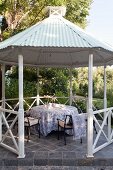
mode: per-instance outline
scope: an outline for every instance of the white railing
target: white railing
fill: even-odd
[[[98,132],[96,136],[94,132],[93,152],[93,154],[113,142],[113,131],[111,127],[111,118],[113,115],[113,107],[111,108],[93,111],[93,118],[95,122],[97,131],[99,131]],[[1,108],[0,109],[0,114],[2,117],[3,121],[3,125],[5,125],[7,130],[6,131],[3,135],[0,144],[1,145],[6,148],[12,151],[13,152],[18,154],[18,146],[17,137],[13,135],[12,129],[14,125],[18,118],[18,105],[19,105],[18,98],[14,98],[16,99],[5,99],[5,106],[9,109]],[[46,104],[44,103],[54,102],[61,103],[61,100],[65,102],[61,104],[69,104],[69,97],[61,97],[51,96],[45,95],[47,96],[40,96],[39,98],[40,104]],[[27,107],[27,110],[31,109],[32,107],[36,105],[37,97],[27,97],[25,98],[24,99],[24,106]],[[9,135],[14,144],[14,148],[11,146],[7,146],[9,145],[5,144],[5,140],[8,136]],[[87,106],[87,100],[88,99],[75,96],[77,97],[73,98],[73,101],[76,102],[76,100],[83,100],[86,104]],[[12,113],[13,115],[13,120],[11,120],[9,119]],[[102,134],[104,137],[105,141],[101,140]],[[11,101],[12,103],[13,101],[14,105],[10,104]],[[1,99],[1,106],[3,101]],[[106,113],[106,115],[104,118],[104,113]],[[103,141],[102,145],[101,142],[101,141]],[[97,119],[99,118],[100,120]],[[106,124],[107,121],[107,126]],[[17,111],[15,111],[16,109]]]
[[[19,151],[17,139],[15,135],[13,134],[12,129],[14,126],[18,118],[18,112],[16,111],[11,110],[2,108],[0,108],[0,114],[2,121],[2,125],[0,126],[5,126],[6,131],[5,129],[3,133],[2,129],[0,133],[1,136],[0,145],[13,152],[17,154],[19,153]],[[9,123],[7,120],[7,116],[6,118],[5,114],[9,113],[7,114],[13,114],[14,116],[13,115],[13,120]],[[14,145],[14,147],[8,145],[7,143],[7,139],[11,140],[9,139],[11,139]]]
[[[12,132],[14,132],[14,128],[13,128],[15,124],[18,119],[18,109],[19,103],[18,98],[13,98],[15,99],[5,99],[5,103],[3,104],[4,100],[2,101],[1,99],[0,104],[1,104],[0,111],[0,122],[2,119],[2,122],[0,126],[0,145],[5,148],[19,155],[19,149],[17,133],[16,135]],[[24,98],[24,106],[26,106],[28,110],[35,105],[36,105],[37,97],[26,97],[28,98]],[[44,97],[40,97],[39,102],[40,100],[40,104],[44,104],[45,102],[47,103],[51,102],[55,102],[59,103],[58,98],[57,98],[53,96],[42,96]],[[12,141],[13,142],[13,146],[11,145],[10,147],[9,143],[12,143],[10,142],[9,141],[7,145],[7,139]],[[68,97],[65,97],[65,103],[64,103],[65,105],[68,101],[69,100]],[[14,102],[13,106],[9,103],[11,102]],[[2,128],[6,130],[4,130],[3,131],[1,126],[3,126],[6,128]],[[5,107],[6,108],[2,108],[2,103]],[[62,99],[62,97],[59,97],[59,99]],[[30,100],[30,105],[28,101],[28,100]],[[9,109],[4,109],[7,108]]]
[[[97,131],[98,131],[97,135],[95,137],[93,144],[93,153],[95,153],[103,148],[107,146],[113,142],[113,129],[111,127],[111,119],[113,116],[113,107],[105,109],[94,111],[93,114],[93,118],[95,122]],[[103,115],[105,112],[105,117],[103,119],[99,120],[97,119],[98,115],[101,115],[99,114]],[[107,121],[107,126],[106,124]]]
[[[60,103],[60,100],[64,100],[62,104],[68,104],[69,102],[69,97],[60,97],[45,95],[47,96],[40,96],[39,99],[39,103],[42,104],[48,103],[51,102],[55,102]],[[13,110],[18,110],[19,103],[19,99],[18,98],[14,98],[12,99],[5,99],[5,106],[10,109]],[[31,109],[32,107],[36,105],[37,97],[27,97],[25,98],[24,99],[24,106],[27,107],[27,110]],[[12,104],[9,103],[12,102],[14,101],[15,101],[15,103],[13,107]],[[1,106],[3,101],[2,100],[1,101],[0,100]],[[31,102],[28,102],[29,101]]]

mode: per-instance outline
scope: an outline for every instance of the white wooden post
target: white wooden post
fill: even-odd
[[[104,109],[108,108],[107,107],[107,96],[106,83],[106,66],[104,66]],[[104,119],[106,115],[106,112],[104,112]],[[105,123],[107,126],[107,121]]]
[[[72,104],[72,96],[73,98],[72,93],[72,68],[70,68],[70,99],[69,97],[70,101],[69,99],[70,105],[71,107]]]
[[[5,108],[5,65],[4,63],[1,67],[2,71],[2,107]],[[0,112],[0,142],[2,139],[2,122],[3,124],[2,119],[2,115]],[[5,113],[4,112],[4,114],[5,114]]]
[[[37,107],[39,104],[39,68],[37,68]]]
[[[23,100],[23,57],[22,55],[18,55],[19,71],[19,105],[18,120],[18,133],[19,137],[18,141],[19,145],[19,156],[17,157],[22,158],[26,157],[25,156],[24,151],[24,115]]]
[[[111,137],[111,111],[109,111],[108,120],[108,137],[110,143]]]
[[[87,129],[87,157],[93,157],[93,113],[92,106],[93,90],[93,54],[90,54],[89,57],[89,62],[88,77],[89,80],[88,85],[88,114]]]
[[[104,109],[108,108],[107,107],[107,91],[106,88],[107,90],[106,85],[106,67],[104,64]],[[110,142],[111,128],[111,111],[108,116],[108,120],[107,118],[108,122],[108,138]],[[106,112],[104,112],[104,119],[106,115]],[[107,125],[107,121],[106,120],[105,125]]]
[[[2,67],[2,107],[5,108],[5,64],[3,64]]]

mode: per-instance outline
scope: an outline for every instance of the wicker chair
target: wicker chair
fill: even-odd
[[[64,139],[64,143],[66,146],[66,130],[72,130],[73,129],[73,125],[72,116],[70,115],[66,115],[65,119],[63,120],[57,119],[58,121],[58,139],[59,141],[59,136],[60,128],[63,129]],[[82,142],[82,137],[81,139],[81,144]]]
[[[29,116],[25,116],[24,119],[24,123],[25,131],[27,134],[27,141],[29,141],[30,137],[30,128],[34,126],[37,126],[38,130],[39,137],[40,139],[40,118],[34,118]]]

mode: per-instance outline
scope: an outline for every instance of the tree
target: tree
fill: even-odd
[[[47,94],[53,95],[62,92],[62,94],[67,94],[68,92],[68,88],[67,90],[68,84],[68,79],[69,73],[68,69],[58,69],[52,68],[44,69],[44,68],[40,70],[40,74],[42,77],[41,88],[42,90],[40,91],[42,95]]]
[[[67,9],[66,18],[72,22],[83,28],[85,28],[87,24],[87,18],[85,18],[89,15],[89,11],[90,7],[92,1],[90,0],[67,0],[66,7],[67,5]]]
[[[84,28],[85,27],[87,23],[86,16],[89,15],[89,10],[92,0],[71,0],[71,2],[68,0],[25,0],[0,0],[0,14],[6,17],[8,24],[8,28],[5,33],[5,37],[3,38],[8,38],[8,36],[14,35],[16,33],[26,28],[47,17],[47,11],[44,9],[48,6],[59,6],[63,5],[67,7],[66,18]]]

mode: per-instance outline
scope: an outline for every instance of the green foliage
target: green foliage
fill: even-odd
[[[94,89],[94,97],[103,98],[104,90],[103,92],[104,86],[104,71],[103,67],[98,67],[94,69],[94,76],[93,77],[94,81],[93,85]]]
[[[1,31],[3,32],[8,26],[8,24],[5,17],[3,15],[1,26]]]
[[[104,107],[104,103],[103,99],[97,99],[99,98],[93,100],[94,109],[94,111],[96,107],[97,110],[105,108]]]
[[[89,14],[90,5],[92,1],[90,0],[85,1],[87,0],[71,0],[69,1],[67,0],[66,7],[67,5],[67,9],[66,18],[71,21],[75,23],[83,28],[85,28],[87,24],[87,22],[86,18]]]
[[[97,98],[93,101],[94,106],[98,109],[102,109],[104,106],[103,107],[104,90],[104,68],[102,67],[95,67],[93,71],[93,98]],[[73,94],[76,94],[84,96],[84,97],[87,96],[88,92],[88,68],[80,68],[76,69],[77,73],[73,81]],[[112,71],[111,67],[107,67],[106,71],[107,79],[107,105],[108,107],[112,107],[113,105],[113,69]],[[82,106],[80,101],[79,101],[80,102],[79,104],[84,111],[84,106]]]
[[[68,91],[67,87],[68,85],[68,71],[67,69],[63,69],[44,68],[40,69],[40,73],[41,79],[39,79],[40,87],[40,95],[52,95],[57,94],[61,92],[66,95],[67,95]],[[24,97],[36,96],[37,88],[36,90],[37,80],[37,76],[36,69],[32,68],[24,68]],[[17,95],[15,91],[18,91],[18,68],[16,67],[12,67],[11,71],[7,72],[7,76],[6,80],[7,89],[6,93],[8,98],[12,98],[14,94],[14,97],[18,97],[18,93]],[[10,92],[10,87],[12,90],[11,95]],[[13,86],[15,87],[12,87]]]
[[[33,81],[37,82],[37,80],[36,69],[27,67],[26,68],[25,66],[23,71],[24,73],[23,77],[24,75],[24,80],[27,81],[33,82]],[[18,67],[14,66],[10,69],[12,70],[9,72],[7,76],[10,78],[14,78],[18,79]]]
[[[72,105],[76,107],[77,108],[79,113],[83,113],[81,112],[86,113],[87,111],[87,105],[86,100],[80,99],[79,100],[73,101]]]
[[[107,90],[107,106],[109,107],[113,107],[113,87],[112,85],[111,89]]]
[[[6,98],[17,98],[18,96],[18,80],[16,79],[7,79],[6,77]]]
[[[78,94],[83,96],[87,96],[88,92],[88,68],[76,68],[78,69],[74,69],[76,70],[76,74],[73,81],[73,88],[75,92],[73,93]]]
[[[37,83],[36,69],[28,68],[24,68],[24,88],[23,86],[24,90],[24,97],[27,97],[36,96],[36,91],[37,93],[36,87],[37,89],[37,85],[36,81]],[[6,77],[6,98],[18,98],[18,67],[13,66],[10,71],[7,72]],[[32,73],[31,71],[32,69]]]
[[[11,100],[7,102],[12,106],[15,106],[18,100],[19,95],[18,92],[18,79],[14,78],[6,78],[6,84],[5,88],[6,86],[5,92],[6,90],[6,99],[12,99],[17,98],[17,100]],[[36,96],[37,89],[36,88],[36,83],[29,81],[24,80],[24,85],[23,89],[24,93],[24,97],[31,97]],[[28,104],[31,104],[31,100],[28,99],[26,100]],[[27,105],[24,106],[25,110],[29,109],[28,108]]]
[[[58,102],[57,100],[54,102],[64,104],[66,104],[64,103],[69,104],[69,103],[70,102],[66,103],[67,102],[67,98],[64,97],[67,97],[66,94],[65,94],[61,91],[57,91],[59,92],[56,92],[55,96],[60,97],[62,97],[58,99]]]
[[[4,40],[9,38],[12,33],[12,31],[10,30],[6,31],[5,30],[2,34],[2,35],[4,39]]]
[[[41,79],[39,79],[40,87],[40,95],[54,95],[59,97],[63,97],[69,96],[69,70],[67,69],[61,69],[45,68],[41,68],[39,72],[41,77]],[[81,95],[86,97],[88,93],[88,69],[86,68],[80,68],[78,69],[73,69],[72,74],[73,95],[77,95],[75,94]],[[104,93],[103,88],[104,84],[103,79],[103,74],[104,72],[103,67],[98,67],[94,69],[94,74],[93,78],[94,84],[93,83],[94,88],[94,92],[93,95],[94,99],[93,103],[96,108],[98,109],[102,109],[103,107],[103,95]],[[37,90],[37,78],[36,69],[32,68],[24,68],[24,97],[36,96]],[[17,98],[18,96],[18,69],[17,67],[13,67],[9,73],[7,73],[6,80],[6,98]],[[107,98],[108,104],[107,102],[108,107],[109,107],[113,106],[113,78],[113,71],[112,69],[108,67],[107,70]],[[86,101],[81,99],[82,100],[77,100],[76,103],[82,110],[82,111],[86,112]],[[65,103],[67,99],[59,99],[60,104],[61,103]],[[75,103],[72,104],[75,105]]]
[[[6,9],[6,0],[0,0],[0,14],[4,14],[3,13]]]
[[[40,21],[47,17],[48,14],[46,8],[48,6],[66,6],[66,14],[65,18],[77,24],[83,28],[86,26],[87,22],[86,18],[89,13],[90,3],[91,5],[92,0],[70,0],[72,1],[64,0],[37,0],[39,1],[35,0],[20,0],[14,1],[16,0],[8,1],[9,0],[4,1],[0,0],[0,14],[5,16],[8,22],[8,29],[5,30],[6,33],[3,35],[4,39],[8,38],[8,34],[9,36],[9,37],[15,34],[16,33],[20,32],[20,30],[23,30]]]
[[[18,79],[10,78],[12,79],[6,78],[6,98],[10,99],[11,98],[18,98]],[[28,97],[29,95],[29,97],[36,96],[36,91],[37,93],[36,87],[36,83],[28,81],[25,80],[24,83],[24,97]]]
[[[52,95],[56,94],[58,92],[62,91],[62,93],[67,94],[67,89],[68,91],[67,86],[68,82],[67,71],[66,69],[62,70],[63,69],[57,69],[49,68],[47,69],[43,68],[45,69],[40,69],[40,74],[42,78],[41,82],[40,80],[41,87],[40,92],[43,96],[45,94]]]

